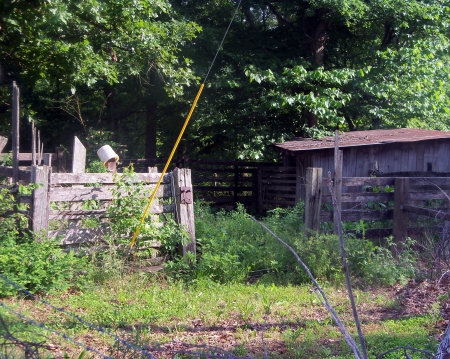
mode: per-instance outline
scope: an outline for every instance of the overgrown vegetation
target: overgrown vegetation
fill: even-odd
[[[0,273],[32,292],[57,290],[63,290],[73,285],[82,284],[84,271],[87,265],[86,258],[75,256],[73,252],[63,252],[55,240],[51,240],[25,231],[27,219],[25,215],[19,212],[3,217],[8,212],[14,212],[18,209],[15,198],[9,188],[0,188],[0,218],[0,244]],[[12,286],[0,280],[0,295],[11,295],[17,292]],[[25,195],[29,193],[30,187],[20,187],[18,195]]]
[[[192,266],[188,266],[182,261],[168,263],[167,267],[170,274],[177,278],[192,280],[208,279],[222,283],[233,282],[242,282],[258,276],[262,282],[301,284],[309,282],[309,278],[290,253],[249,218],[241,205],[237,210],[229,212],[222,211],[215,213],[205,204],[199,204],[196,208],[196,230],[201,252],[199,260]],[[346,241],[349,264],[352,274],[365,283],[369,284],[390,285],[399,282],[404,283],[415,275],[418,256],[413,247],[414,243],[411,239],[400,245],[395,244],[391,238],[385,239],[385,246],[377,245],[367,239],[359,239],[348,234]],[[277,209],[272,211],[262,220],[265,224],[292,246],[310,269],[312,274],[320,280],[338,283],[343,279],[342,267],[337,236],[326,234],[318,234],[309,238],[305,238],[302,218],[303,214],[302,204],[292,209]]]

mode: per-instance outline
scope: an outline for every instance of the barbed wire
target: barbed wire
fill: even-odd
[[[11,285],[19,291],[29,296],[33,299],[42,303],[50,307],[55,310],[68,316],[75,319],[81,323],[84,324],[97,331],[105,334],[113,338],[117,341],[126,346],[134,350],[141,352],[145,357],[153,359],[158,359],[147,351],[121,338],[115,334],[108,331],[102,327],[96,325],[89,322],[74,314],[67,311],[62,308],[57,307],[46,301],[38,297],[18,284],[1,274],[0,273],[0,278]]]
[[[21,319],[27,321],[27,322],[40,328],[55,334],[83,348],[88,351],[92,352],[100,356],[105,359],[114,359],[114,358],[107,356],[93,348],[89,347],[82,343],[77,341],[65,334],[55,330],[47,327],[43,324],[37,322],[30,318],[29,318],[18,312],[17,312],[2,302],[0,302],[0,306],[4,308]]]

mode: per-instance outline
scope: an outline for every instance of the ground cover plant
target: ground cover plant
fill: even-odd
[[[196,207],[196,227],[199,240],[199,254],[197,263],[190,263],[174,256],[164,270],[156,273],[144,271],[138,262],[124,264],[123,257],[116,253],[113,261],[102,261],[102,266],[95,265],[96,275],[92,275],[87,262],[83,282],[66,279],[71,289],[57,288],[50,293],[43,287],[37,292],[58,308],[63,309],[145,348],[158,358],[172,357],[178,351],[186,352],[209,346],[219,346],[229,353],[240,356],[263,357],[265,347],[270,358],[349,358],[354,357],[330,317],[310,288],[308,279],[289,253],[250,219],[242,207],[230,212],[215,212],[203,202]],[[450,306],[448,289],[418,277],[416,255],[413,241],[400,246],[388,241],[387,248],[371,241],[348,237],[346,241],[350,267],[358,286],[355,294],[370,357],[374,358],[381,353],[397,346],[411,346],[434,353],[444,326],[443,315],[447,317]],[[12,312],[2,306],[0,313],[10,331],[25,340],[45,341],[51,343],[48,357],[67,354],[75,358],[83,350],[54,333],[50,333],[16,316],[14,311],[36,320],[103,353],[115,358],[139,358],[142,354],[124,346],[108,336],[35,300],[31,301],[9,286],[9,296],[1,300]],[[338,314],[352,334],[356,335],[344,285],[336,239],[328,234],[304,238],[301,218],[303,209],[301,205],[291,209],[276,209],[260,220],[293,246],[325,289]],[[399,353],[391,353],[386,358],[397,358]],[[410,357],[425,357],[419,351]],[[407,281],[415,276],[416,282]]]

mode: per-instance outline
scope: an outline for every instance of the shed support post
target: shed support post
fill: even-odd
[[[178,168],[173,172],[174,180],[175,215],[176,219],[176,222],[188,233],[190,240],[187,244],[179,244],[179,254],[185,257],[189,253],[196,254],[196,248],[195,229],[194,216],[193,193],[191,179],[191,170],[186,168]]]
[[[35,234],[42,230],[48,231],[49,211],[49,176],[51,176],[51,167],[47,166],[31,166],[31,174],[30,183],[34,183],[39,186],[33,191],[31,198],[31,206],[30,210],[32,222],[32,230]]]
[[[314,168],[308,167],[306,173],[306,187],[305,210],[305,234],[308,238],[320,229],[320,213],[322,190],[322,168]]]
[[[406,240],[407,236],[408,222],[408,212],[402,209],[401,205],[408,204],[409,194],[409,178],[395,178],[394,197],[394,209],[393,232],[393,236],[396,243]]]

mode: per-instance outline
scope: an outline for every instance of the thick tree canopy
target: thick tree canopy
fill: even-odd
[[[46,137],[55,140],[66,136],[59,130],[66,129],[73,131],[100,129],[118,130],[120,120],[142,110],[149,98],[161,96],[163,87],[171,96],[180,95],[184,85],[194,80],[186,59],[180,57],[180,48],[187,41],[193,38],[200,28],[194,23],[179,20],[167,0],[118,0],[114,1],[98,0],[33,0],[3,1],[0,22],[0,58],[2,89],[2,123],[8,123],[9,88],[12,80],[17,80],[25,96],[22,104],[26,114],[41,123],[48,131],[43,131]],[[122,99],[116,99],[117,93],[123,94]],[[96,126],[103,123],[110,122],[105,126]],[[124,107],[119,101],[125,101]]]
[[[449,49],[450,3],[440,0],[243,0],[236,19],[217,59],[190,126],[184,146],[192,155],[222,158],[270,159],[270,143],[296,136],[319,136],[335,129],[348,130],[400,127],[421,127],[447,130],[450,126]],[[157,142],[159,155],[165,156],[166,149],[171,147],[197,90],[198,81],[206,72],[237,4],[235,0],[73,0],[4,1],[0,22],[0,54],[1,78],[0,131],[8,131],[11,80],[17,80],[22,87],[24,115],[36,118],[53,145],[61,140],[61,133],[83,132],[91,143],[110,140],[127,144],[133,156],[155,156]]]
[[[210,89],[206,107],[202,109],[201,119],[192,135],[193,144],[204,151],[221,152],[223,144],[228,143],[229,157],[259,158],[265,154],[269,143],[300,135],[317,136],[338,128],[344,130],[397,127],[420,127],[446,129],[450,127],[449,38],[450,3],[438,0],[386,0],[374,1],[352,0],[314,0],[294,1],[290,0],[264,1],[243,1],[239,19],[233,26]],[[217,37],[217,28],[223,28],[232,11],[232,4],[226,1],[181,0],[179,11],[186,9],[186,18],[197,21],[204,30],[198,43],[205,43],[204,48],[213,48]]]

